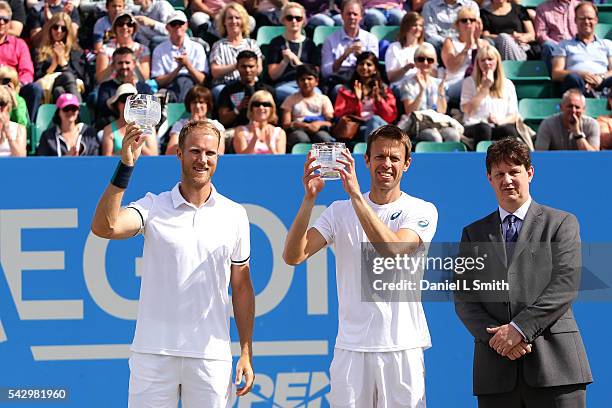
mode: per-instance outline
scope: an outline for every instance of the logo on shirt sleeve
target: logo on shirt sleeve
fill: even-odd
[[[420,228],[427,228],[425,227],[429,226],[429,221],[425,219],[422,219],[418,221],[417,224]]]
[[[392,214],[390,219],[393,220],[397,219],[400,215],[402,212],[401,210]]]

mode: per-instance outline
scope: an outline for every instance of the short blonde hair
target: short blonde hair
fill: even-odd
[[[252,121],[252,104],[255,102],[268,102],[272,104],[270,115],[268,118],[268,122],[272,124],[277,124],[278,120],[276,109],[276,104],[272,95],[268,91],[264,90],[259,90],[252,95],[249,101],[247,115],[248,119]]]
[[[8,13],[9,16],[12,20],[12,11],[11,7],[8,2],[4,1],[5,0],[0,0],[0,11],[4,11]]]
[[[423,42],[416,50],[414,56],[415,60],[418,56],[422,56],[424,55],[433,57],[436,61],[437,63],[437,58],[436,51],[433,45],[429,44],[431,43]]]
[[[289,10],[293,8],[300,9],[303,17],[304,17],[304,26],[306,23],[306,13],[305,9],[303,5],[299,3],[289,1],[291,2],[288,2],[282,7],[281,12],[281,20],[284,20],[287,15]]]
[[[455,28],[457,28],[461,19],[470,18],[477,20],[479,20],[479,17],[472,8],[468,7],[462,7],[458,12],[454,24]]]
[[[232,2],[223,7],[219,13],[215,21],[215,26],[217,31],[221,37],[226,37],[227,34],[224,22],[227,12],[227,11],[231,9],[239,13],[242,23],[242,33],[244,37],[248,37],[250,33],[249,15],[245,8],[239,3]]]

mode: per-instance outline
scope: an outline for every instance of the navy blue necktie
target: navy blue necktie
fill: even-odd
[[[508,263],[511,260],[514,247],[518,237],[518,231],[516,223],[517,217],[511,214],[506,216],[505,221],[507,223],[507,227],[505,233],[506,251]]]

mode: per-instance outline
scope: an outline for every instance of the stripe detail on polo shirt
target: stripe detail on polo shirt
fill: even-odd
[[[135,207],[131,206],[129,206],[125,208],[127,208],[135,210],[139,216],[141,221],[141,226],[137,233],[134,236],[141,234],[144,230],[145,225],[144,218],[140,210]]]
[[[250,256],[248,257],[244,260],[240,261],[235,261],[231,260],[231,263],[234,265],[240,265],[245,264],[250,260]]]

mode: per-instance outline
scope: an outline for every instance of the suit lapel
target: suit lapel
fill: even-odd
[[[540,205],[534,201],[532,201],[525,218],[518,236],[516,246],[512,258],[509,263],[510,264],[514,260],[519,257],[524,250],[532,241],[532,236],[542,214],[542,209]]]
[[[490,214],[487,218],[486,232],[488,240],[491,242],[495,253],[498,257],[500,261],[503,265],[507,265],[506,259],[505,248],[502,232],[501,223],[498,209],[494,213]]]

